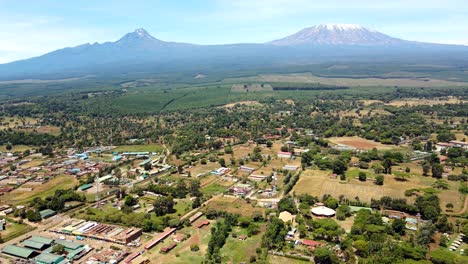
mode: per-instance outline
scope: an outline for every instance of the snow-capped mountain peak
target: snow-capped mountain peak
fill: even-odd
[[[397,39],[381,33],[356,24],[323,24],[306,28],[305,28],[294,34],[287,37],[270,42],[270,44],[279,45],[358,45],[370,46],[375,45],[389,45],[402,42],[404,40]]]
[[[151,36],[146,30],[142,28],[139,28],[135,30],[134,33],[136,33],[138,36],[143,37],[148,37],[148,36],[150,37]]]
[[[365,28],[360,25],[356,24],[326,24],[322,25],[317,26],[319,27],[326,28],[326,29],[331,30],[364,30]]]

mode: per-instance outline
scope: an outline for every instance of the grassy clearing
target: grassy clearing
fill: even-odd
[[[219,163],[215,162],[206,162],[208,163],[204,165],[200,163],[190,168],[188,171],[190,171],[192,177],[196,177],[200,175],[208,174],[212,171],[220,167]],[[209,177],[211,175],[209,175],[205,177]]]
[[[8,218],[5,218],[7,222],[6,226],[6,230],[0,231],[0,235],[4,241],[7,241],[19,236],[20,236],[35,229],[35,227],[32,227],[26,224],[20,224]]]
[[[258,234],[250,237],[243,241],[238,239],[231,236],[227,237],[226,243],[223,247],[220,252],[222,257],[222,263],[234,263],[249,262],[251,256],[256,256],[256,248],[259,248],[261,245],[261,233]],[[238,227],[236,227],[234,231],[239,235],[246,235],[246,230]]]
[[[112,152],[162,152],[164,148],[161,145],[157,144],[146,144],[144,145],[121,145],[114,149],[112,149]]]
[[[202,193],[206,196],[212,196],[217,194],[224,193],[227,189],[227,187],[225,186],[223,186],[217,183],[213,183],[202,189]]]
[[[33,147],[25,145],[13,145],[13,148],[9,151],[7,151],[6,146],[7,145],[0,145],[0,152],[13,152],[11,153],[18,152],[22,152],[28,149],[32,149]]]
[[[268,258],[268,263],[273,264],[286,264],[284,263],[293,264],[301,264],[310,263],[310,261],[301,260],[297,259],[289,258],[281,256],[269,255]]]
[[[385,175],[384,186],[375,185],[372,181],[361,182],[353,177],[357,174],[359,170],[353,169],[346,173],[350,176],[346,183],[342,183],[337,179],[332,179],[328,176],[332,173],[330,171],[310,170],[306,170],[301,176],[298,182],[293,189],[297,194],[306,193],[316,196],[321,197],[325,194],[329,194],[335,197],[342,195],[349,199],[354,200],[356,196],[362,201],[370,203],[371,198],[377,199],[383,196],[389,196],[395,198],[403,198],[412,199],[404,195],[405,190],[414,189],[424,189],[431,188],[435,179],[416,175],[412,175],[404,181],[397,181],[393,175]],[[450,189],[446,190],[438,190],[436,194],[440,197],[441,203],[441,207],[445,208],[446,203],[453,203],[455,211],[459,210],[463,204],[463,197],[458,191],[459,182],[449,182]]]
[[[244,216],[250,216],[250,217],[254,215],[254,213],[259,213],[263,214],[265,208],[255,207],[250,203],[248,203],[244,200],[239,198],[225,197],[218,197],[211,201],[205,206],[201,210],[206,213],[208,210],[213,209],[217,211],[224,211],[237,214]]]
[[[437,99],[439,98],[433,99],[429,99],[411,98],[400,100],[394,100],[387,104],[388,105],[400,107],[403,106],[411,106],[428,105],[432,105],[451,104],[466,103],[466,101],[457,99],[452,97],[452,98],[445,99],[447,98],[441,99]]]
[[[15,190],[3,196],[2,197],[2,201],[16,205],[19,204],[24,204],[32,200],[37,197],[44,198],[53,195],[57,189],[68,189],[73,187],[78,184],[78,180],[71,176],[64,175],[60,175],[45,183],[34,188],[33,191],[21,193]]]

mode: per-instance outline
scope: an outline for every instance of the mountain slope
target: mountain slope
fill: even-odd
[[[151,74],[163,74],[169,72],[184,72],[193,71],[198,72],[203,69],[222,69],[231,70],[279,67],[291,65],[304,65],[321,62],[346,61],[412,60],[418,62],[430,60],[468,60],[468,47],[463,46],[445,45],[414,42],[399,39],[356,25],[320,25],[301,30],[297,33],[282,39],[263,44],[200,45],[186,43],[168,42],[155,38],[143,29],[139,29],[127,34],[120,39],[114,42],[87,44],[58,50],[33,58],[0,65],[0,79],[7,80],[35,78],[40,79],[54,79],[90,75],[105,76],[136,73],[140,75]]]
[[[270,44],[287,46],[290,45],[356,45],[370,46],[375,45],[387,45],[408,43],[410,41],[407,41],[391,37],[382,33],[368,29],[359,25],[349,24],[328,24],[322,25],[314,26],[303,29],[296,33],[287,37],[270,42]]]

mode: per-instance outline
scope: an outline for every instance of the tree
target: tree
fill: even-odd
[[[225,167],[226,166],[226,162],[224,158],[220,158],[219,161],[218,161],[221,167]]]
[[[200,181],[198,180],[193,180],[189,182],[188,192],[193,196],[197,196],[197,197],[202,195],[200,189]]]
[[[360,255],[358,256],[366,257],[368,254],[369,248],[369,244],[367,241],[363,240],[358,240],[353,243],[353,246],[356,250],[356,254]]]
[[[325,205],[326,206],[330,208],[335,209],[337,208],[339,204],[338,200],[330,196],[331,197],[328,197],[324,203]]]
[[[197,244],[193,244],[190,246],[190,250],[193,252],[199,251],[199,246]]]
[[[341,175],[342,174],[347,170],[347,165],[344,161],[340,159],[337,159],[333,162],[332,167],[333,173]]]
[[[347,205],[341,205],[337,208],[336,215],[337,219],[343,221],[341,220],[345,220],[347,216],[348,217],[351,216],[351,208]]]
[[[33,209],[31,211],[31,209],[26,212],[26,217],[28,220],[29,221],[34,222],[38,222],[42,220],[41,216],[39,212]]]
[[[449,211],[453,210],[454,206],[452,203],[447,203],[446,206],[447,210]]]
[[[384,169],[383,172],[386,174],[391,174],[392,172],[392,166],[393,162],[392,161],[390,158],[386,158],[382,161],[382,165]]]
[[[449,188],[449,185],[447,181],[440,179],[436,180],[432,185],[434,188],[441,189],[445,189],[445,190]]]
[[[287,228],[285,224],[282,220],[277,218],[273,218],[267,227],[267,228],[262,238],[262,247],[268,249],[266,250],[275,249],[279,249],[283,248],[285,241],[285,236],[288,232]]]
[[[444,171],[444,167],[439,163],[434,163],[432,166],[432,177],[437,178],[442,178],[442,175]]]
[[[266,144],[267,147],[270,148],[273,146],[273,142],[269,141],[267,141]]]
[[[359,180],[362,181],[366,181],[367,177],[366,173],[361,171],[360,171],[358,175]]]
[[[125,196],[124,203],[125,205],[130,207],[131,206],[136,205],[138,201],[137,199],[130,195],[126,195],[128,196]]]
[[[428,176],[428,174],[431,168],[429,164],[426,162],[424,164],[423,162],[422,168],[423,172],[423,176]]]
[[[193,209],[197,208],[201,206],[201,199],[198,195],[194,200],[192,204],[192,209]]]
[[[258,234],[260,232],[260,228],[258,224],[254,223],[250,223],[247,228],[247,235],[250,236]]]
[[[12,145],[11,144],[7,144],[6,146],[6,150],[9,151],[13,150],[12,149]]]
[[[59,254],[64,251],[65,247],[64,246],[60,244],[57,244],[53,246],[51,253],[55,253]]]
[[[318,247],[314,252],[314,262],[317,264],[330,264],[339,263],[338,259],[337,258],[330,250],[325,247]]]
[[[285,211],[287,211],[291,213],[292,214],[297,214],[297,210],[294,198],[287,196],[285,197],[283,197],[278,203],[278,209],[280,212]]]
[[[437,264],[455,264],[456,262],[456,255],[452,253],[449,251],[441,249],[439,249],[432,251],[430,254],[430,259],[432,263]]]
[[[313,154],[310,150],[309,152],[306,152],[302,153],[301,158],[301,162],[304,168],[305,167],[312,165],[313,159]]]
[[[439,213],[435,207],[433,206],[426,206],[425,208],[424,206],[422,213],[422,217],[425,219],[431,220],[435,220],[439,215]]]
[[[437,141],[442,142],[448,142],[452,140],[454,140],[456,139],[456,135],[449,131],[442,131],[437,134]]]
[[[383,185],[384,183],[384,176],[382,175],[377,175],[375,178],[375,183],[378,185]]]
[[[174,204],[173,197],[169,195],[170,196],[162,197],[157,197],[153,205],[154,206],[154,210],[157,216],[162,216],[166,214],[170,213],[174,211],[173,206],[174,208]]]
[[[229,146],[227,146],[224,148],[224,152],[227,154],[233,154],[233,151],[231,147]]]
[[[148,162],[144,164],[144,168],[146,171],[150,171],[152,168],[152,166],[150,162]]]
[[[416,243],[425,248],[429,245],[432,239],[432,237],[435,231],[435,229],[431,222],[430,221],[425,223],[420,227],[420,228],[417,234],[416,239]]]
[[[401,219],[395,219],[392,224],[392,228],[394,232],[400,234],[400,235],[404,235],[405,233],[406,224],[405,220]]]

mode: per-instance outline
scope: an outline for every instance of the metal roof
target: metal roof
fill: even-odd
[[[79,189],[83,191],[84,190],[91,188],[93,185],[88,183],[89,184],[84,184],[79,187]]]
[[[3,253],[11,255],[18,257],[24,258],[28,258],[36,251],[29,249],[13,245],[9,245],[3,248],[2,253]]]
[[[58,239],[54,241],[56,242],[55,243],[62,245],[66,248],[68,249],[72,249],[74,250],[84,246],[85,245],[69,241]]]
[[[49,209],[47,209],[39,212],[41,216],[41,218],[46,218],[51,216],[57,213],[56,212],[56,211]]]
[[[51,244],[54,240],[52,239],[40,236],[33,236],[28,240],[31,240],[45,244]]]
[[[26,240],[22,242],[24,246],[29,247],[27,248],[32,248],[40,250],[45,246],[46,246],[46,244],[36,241],[28,239],[29,240]]]
[[[58,263],[64,259],[64,257],[62,256],[49,253],[43,253],[36,257],[37,262],[40,263],[50,264],[54,264]]]

